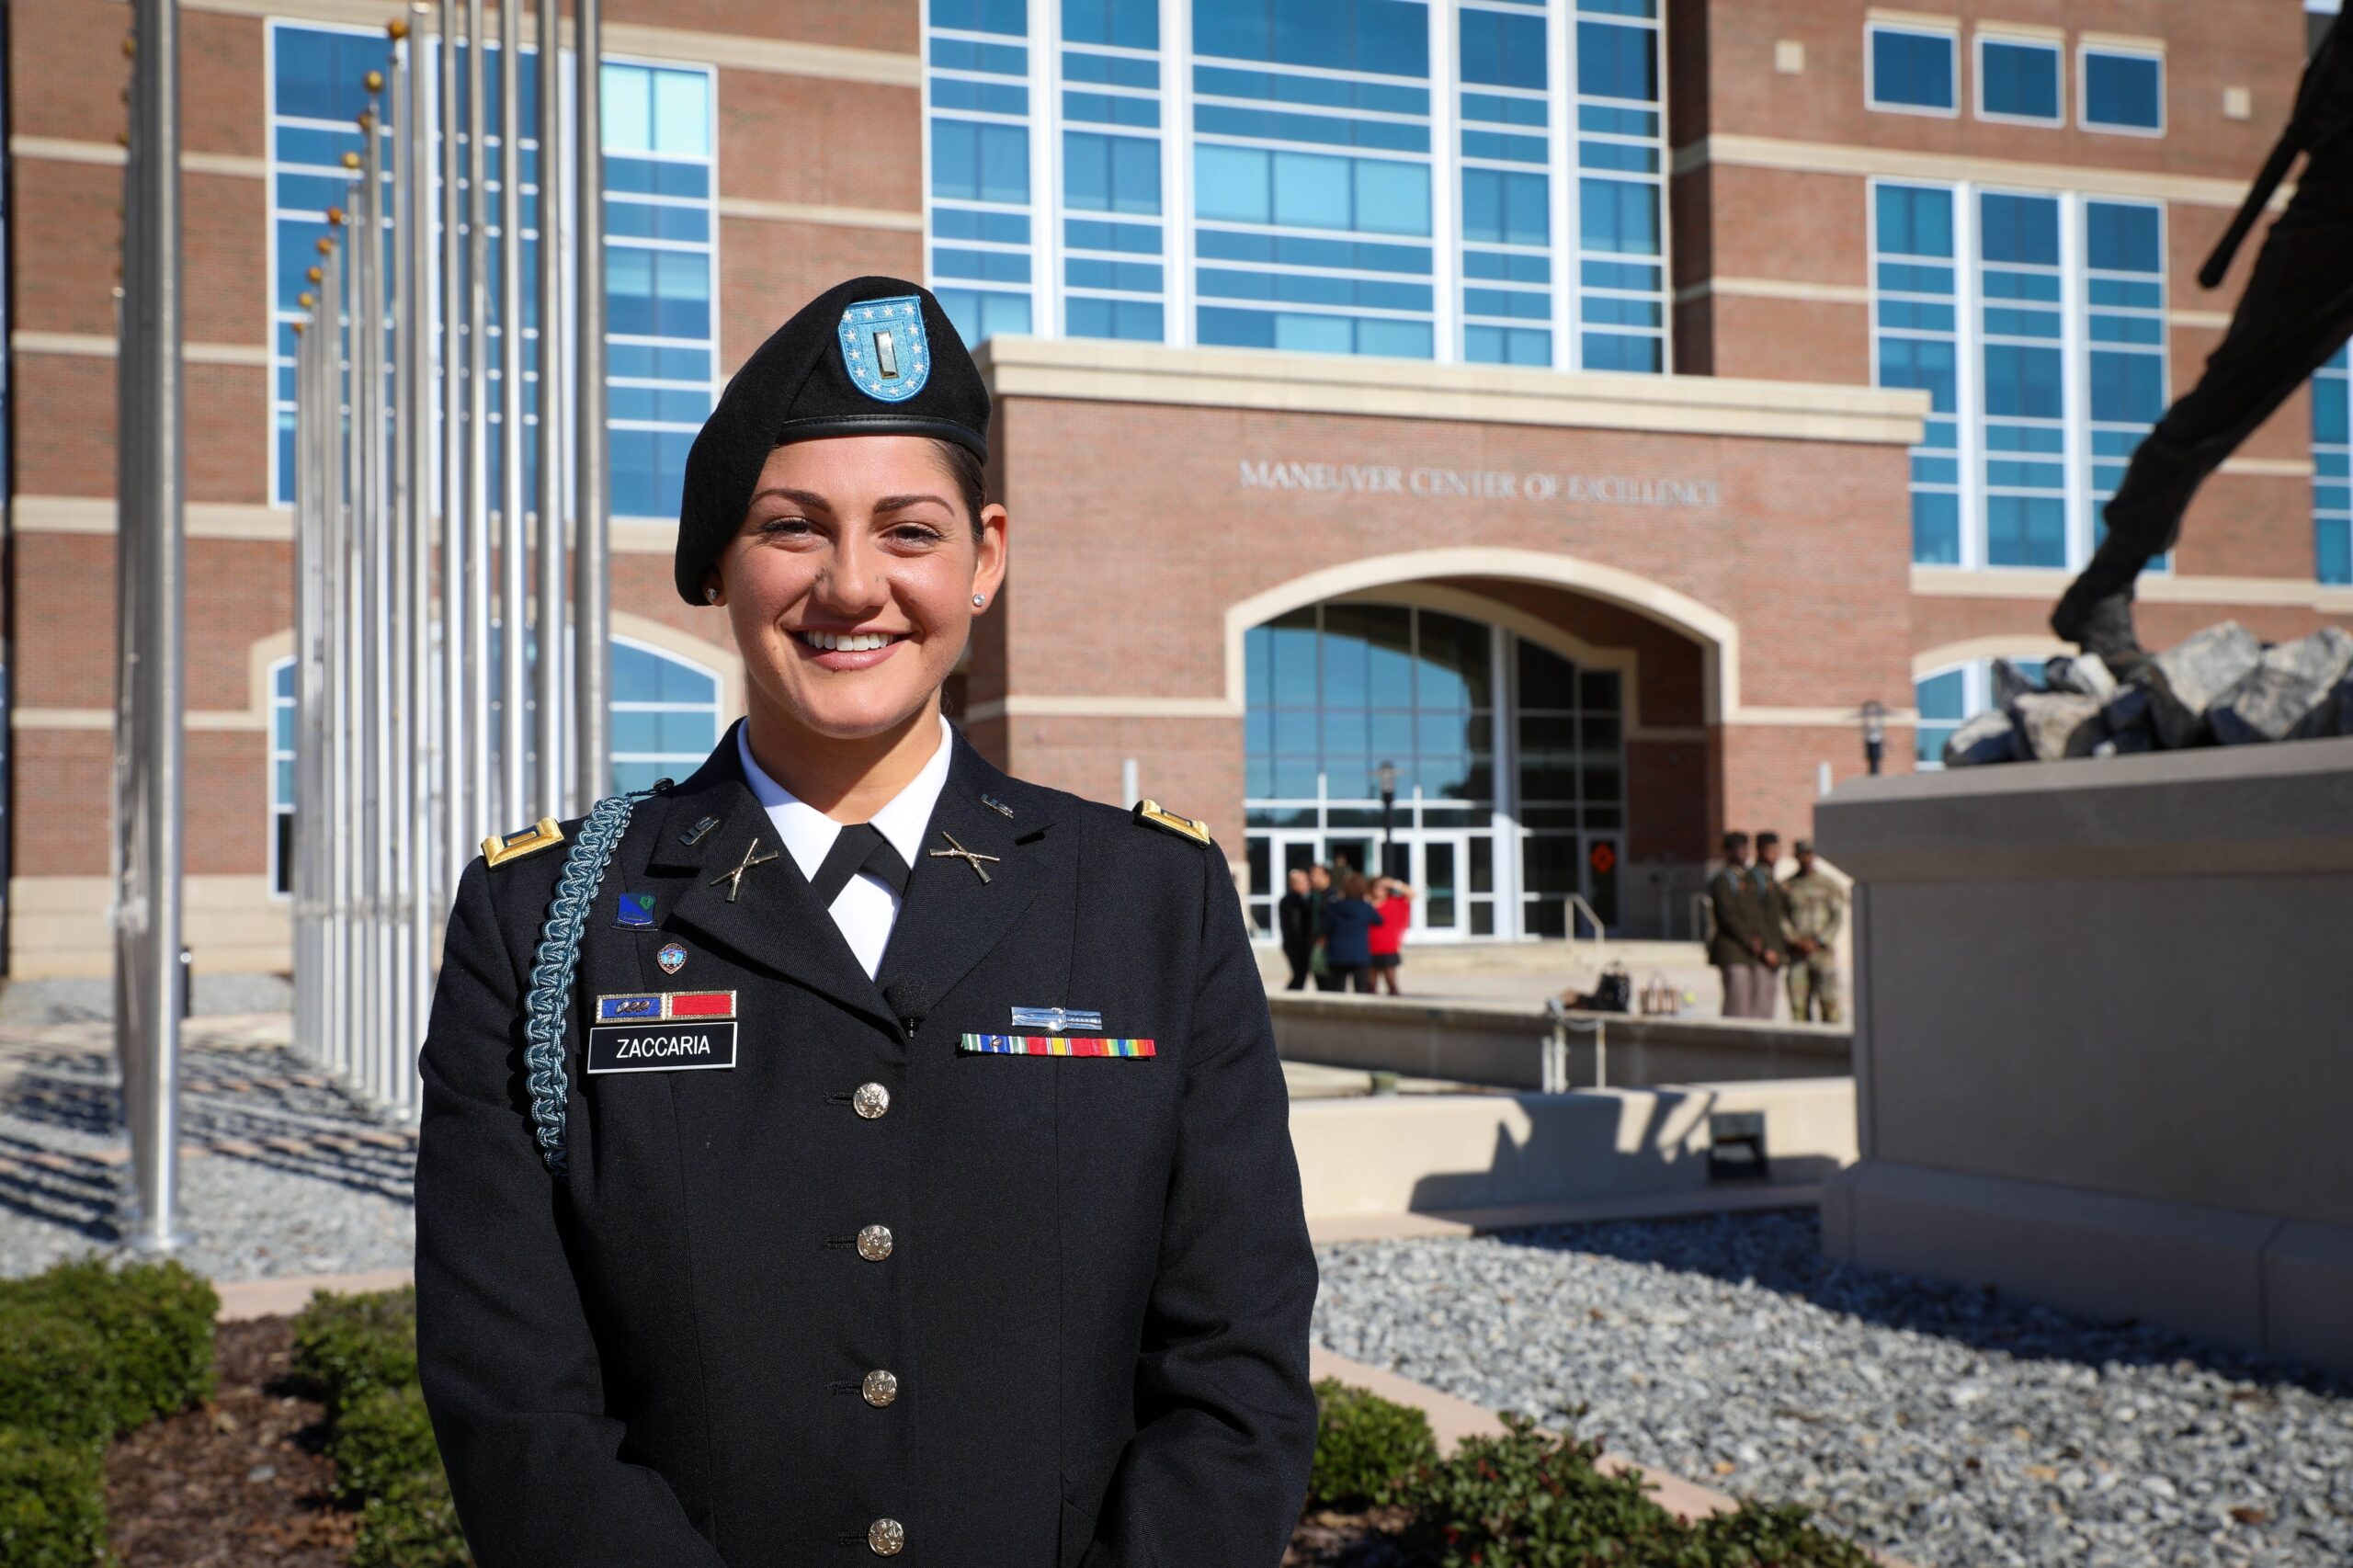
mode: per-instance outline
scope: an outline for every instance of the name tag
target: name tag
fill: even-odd
[[[682,1021],[594,1026],[587,1030],[586,1072],[592,1074],[668,1071],[704,1068],[732,1069],[736,1063],[737,1021]]]

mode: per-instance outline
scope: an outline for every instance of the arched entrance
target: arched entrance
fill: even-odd
[[[1616,934],[1688,936],[1689,895],[1704,877],[1707,825],[1719,772],[1711,729],[1739,709],[1739,631],[1730,619],[1679,593],[1618,568],[1545,551],[1461,547],[1364,559],[1301,576],[1228,608],[1228,690],[1244,717],[1245,836],[1252,917],[1269,935],[1288,869],[1340,854],[1358,867],[1376,867],[1392,842],[1398,869],[1419,888],[1415,940],[1506,939],[1562,936],[1583,923],[1574,898]],[[1383,761],[1396,768],[1394,800],[1385,813],[1375,783]]]
[[[1397,875],[1416,888],[1414,937],[1426,941],[1565,935],[1573,895],[1608,926],[1620,924],[1619,870],[1625,861],[1627,659],[1465,613],[1480,602],[1468,593],[1375,589],[1290,610],[1245,634],[1245,837],[1253,916],[1261,930],[1274,929],[1274,905],[1290,870],[1318,862]]]

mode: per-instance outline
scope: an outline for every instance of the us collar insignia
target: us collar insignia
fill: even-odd
[[[857,389],[875,400],[895,403],[913,398],[927,381],[931,362],[919,297],[910,295],[855,303],[845,309],[837,332],[846,369]]]
[[[688,957],[688,950],[681,942],[672,941],[665,944],[656,952],[656,962],[665,974],[675,975],[683,968]]]
[[[722,991],[606,994],[597,997],[596,1023],[610,1023],[681,1020],[692,1018],[722,1019],[734,1017],[736,1010],[736,992]]]
[[[983,804],[1009,820],[1015,814],[1013,809],[992,795],[984,793],[980,798]]]
[[[1011,1025],[1016,1028],[1041,1028],[1056,1034],[1071,1029],[1098,1031],[1103,1028],[1102,1016],[1098,1011],[1073,1008],[1013,1006],[1011,1010]]]
[[[650,893],[621,892],[620,895],[615,923],[617,928],[632,929],[652,928],[654,925],[654,896]]]
[[[684,846],[690,846],[698,843],[721,823],[719,818],[706,815],[699,820],[681,835],[679,842]]]

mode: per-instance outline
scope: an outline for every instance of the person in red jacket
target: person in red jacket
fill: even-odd
[[[1382,877],[1376,880],[1372,905],[1382,920],[1369,932],[1374,992],[1377,995],[1384,987],[1389,994],[1400,994],[1398,983],[1402,944],[1412,919],[1414,890],[1396,878]]]

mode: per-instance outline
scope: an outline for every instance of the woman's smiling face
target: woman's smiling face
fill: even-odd
[[[983,508],[977,533],[944,458],[929,437],[892,435],[817,438],[776,448],[767,458],[743,524],[706,584],[718,586],[746,666],[748,706],[781,731],[844,739],[879,735],[926,713],[966,644],[977,597],[994,601],[1006,566],[1006,513],[995,504]]]

